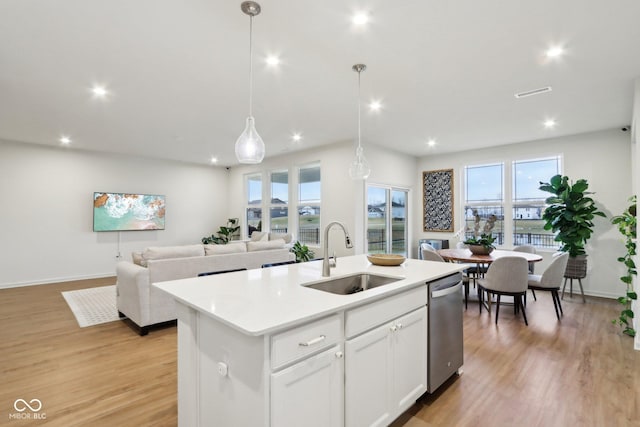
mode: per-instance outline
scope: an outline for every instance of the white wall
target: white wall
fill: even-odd
[[[223,207],[227,193],[228,172],[224,169],[182,163],[27,144],[0,141],[0,201],[0,287],[52,282],[114,275],[118,251],[118,232],[92,232],[93,204],[93,191],[166,194],[166,230],[120,232],[120,251],[124,259],[130,259],[130,251],[143,249],[147,246],[196,243],[226,223],[226,214]]]
[[[230,217],[244,218],[245,201],[244,196],[244,175],[261,171],[288,168],[295,165],[302,165],[317,161],[321,164],[322,181],[321,229],[331,221],[340,221],[345,223],[354,241],[354,249],[349,250],[344,247],[340,229],[332,229],[330,236],[330,250],[340,256],[356,253],[364,253],[364,214],[365,210],[364,181],[352,181],[348,174],[349,163],[353,160],[355,151],[352,142],[335,144],[265,159],[260,165],[240,166],[231,168],[229,184],[230,194],[242,196],[240,197],[230,197],[229,209],[226,214]],[[371,164],[372,172],[367,182],[371,183],[395,185],[406,188],[413,188],[416,168],[416,158],[367,144],[364,148],[365,155]],[[322,255],[323,245],[313,249],[318,257]]]
[[[416,186],[420,185],[422,171],[453,168],[455,172],[455,231],[463,227],[462,215],[463,169],[466,165],[544,157],[560,154],[563,156],[563,173],[574,180],[585,178],[590,184],[589,190],[596,193],[593,197],[609,218],[605,219],[596,216],[594,233],[586,248],[589,258],[589,269],[587,278],[583,280],[586,293],[597,296],[616,297],[620,294],[621,283],[618,278],[623,270],[616,261],[617,257],[624,253],[624,247],[618,232],[610,223],[611,216],[621,213],[627,206],[627,200],[632,195],[631,158],[631,146],[630,135],[617,129],[604,131],[495,147],[464,152],[423,157],[418,162],[418,173],[415,177]],[[418,239],[425,238],[449,239],[454,246],[457,241],[451,233],[424,233],[420,215],[414,217],[415,230],[413,246],[417,246]],[[542,272],[548,263],[550,253],[546,253],[544,261],[536,269]],[[416,204],[421,204],[422,191],[416,191],[414,199]],[[574,290],[578,284],[574,282]]]

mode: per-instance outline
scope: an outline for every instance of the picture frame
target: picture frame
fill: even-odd
[[[441,169],[439,170],[423,171],[422,181],[423,193],[423,231],[428,232],[454,232],[454,169]]]
[[[93,192],[93,232],[134,231],[152,231],[165,229],[165,195],[129,193]]]

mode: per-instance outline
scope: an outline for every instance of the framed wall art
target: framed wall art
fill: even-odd
[[[454,232],[454,173],[453,169],[442,169],[444,170],[424,171],[422,180],[423,188],[423,230],[426,232],[432,231],[439,232]]]

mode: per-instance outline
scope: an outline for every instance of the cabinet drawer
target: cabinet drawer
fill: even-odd
[[[340,316],[336,314],[319,320],[284,332],[273,336],[271,340],[271,366],[274,369],[334,344],[338,342],[342,339],[342,328]]]
[[[405,292],[350,310],[346,312],[345,323],[346,321],[345,334],[348,339],[381,324],[427,304],[428,298],[428,289],[426,284]]]

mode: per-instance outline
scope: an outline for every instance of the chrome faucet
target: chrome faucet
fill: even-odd
[[[324,251],[322,271],[322,277],[330,277],[330,268],[335,267],[336,263],[336,258],[334,252],[333,263],[329,258],[329,230],[335,225],[339,226],[343,231],[345,235],[345,244],[346,248],[352,248],[353,246],[348,232],[346,228],[341,222],[333,221],[326,226],[324,233]]]

